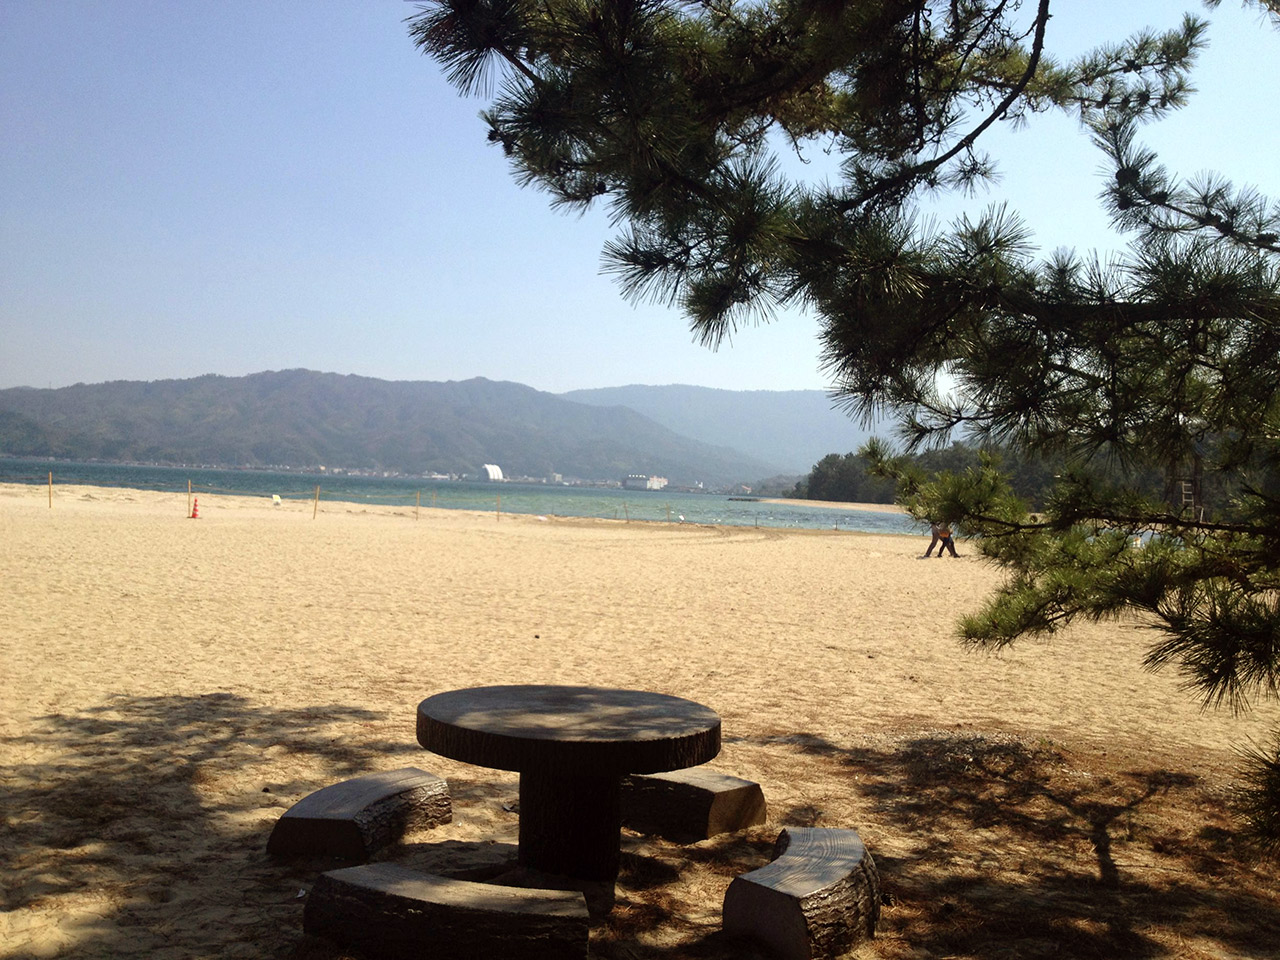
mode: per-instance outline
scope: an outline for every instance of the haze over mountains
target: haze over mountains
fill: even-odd
[[[633,385],[572,391],[559,396],[590,405],[623,405],[682,435],[709,443],[726,446],[781,466],[784,473],[807,473],[823,455],[856,451],[873,433],[835,407],[825,391],[739,391],[682,385],[653,386]]]
[[[125,381],[51,389],[16,388],[0,390],[0,455],[227,466],[340,467],[414,474],[476,474],[486,462],[498,464],[508,476],[617,479],[629,473],[660,475],[679,485],[751,483],[772,475],[805,473],[826,453],[854,450],[867,434],[834,410],[822,391],[728,391],[694,387],[621,387],[553,395],[519,384],[478,379],[448,382],[392,381],[290,369],[236,377],[210,375],[187,380]]]

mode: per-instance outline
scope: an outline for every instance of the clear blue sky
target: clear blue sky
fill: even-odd
[[[602,211],[579,218],[551,211],[544,194],[515,188],[500,150],[486,144],[478,100],[462,100],[410,43],[402,20],[416,8],[399,0],[217,0],[203,3],[154,0],[0,0],[0,387],[239,374],[296,367],[401,380],[502,379],[552,391],[633,383],[684,383],[735,389],[822,389],[814,321],[799,313],[742,332],[716,353],[696,345],[679,313],[656,305],[631,306],[599,271],[599,250],[611,232]],[[1213,13],[1212,47],[1201,62],[1194,105],[1152,129],[1147,139],[1182,175],[1218,168],[1235,180],[1278,193],[1280,34],[1234,0]],[[1026,215],[1043,249],[1116,246],[1096,202],[1102,159],[1066,118],[1035,118],[1026,130],[990,143],[1001,156],[1005,181],[971,208],[1006,198]],[[1144,25],[1172,26],[1195,2],[1059,0],[1049,39],[1055,49],[1071,54]]]

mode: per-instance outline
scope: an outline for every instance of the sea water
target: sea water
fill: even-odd
[[[510,482],[483,483],[403,477],[354,476],[343,473],[317,473],[70,462],[0,457],[0,482],[44,484],[52,472],[54,484],[76,484],[186,493],[190,482],[192,492],[288,499],[311,500],[319,486],[321,501],[383,505],[495,511],[523,514],[641,521],[910,534],[920,534],[923,528],[909,517],[889,511],[860,510],[730,498],[726,495]]]

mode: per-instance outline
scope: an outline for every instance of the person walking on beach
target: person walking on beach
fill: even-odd
[[[958,557],[955,547],[951,527],[949,523],[944,523],[939,526],[938,534],[941,539],[941,544],[938,551],[938,558],[944,557],[944,551],[949,551],[952,557]]]
[[[955,547],[951,528],[949,523],[943,522],[932,522],[931,527],[932,540],[923,557],[927,558],[931,556],[935,545],[941,544],[938,549],[938,558],[944,557],[944,551],[949,551],[952,557],[958,557]]]
[[[932,537],[931,542],[923,557],[924,558],[930,557],[934,548],[943,538],[941,531],[943,528],[938,522],[931,522],[931,533]],[[941,548],[938,555],[941,556]]]

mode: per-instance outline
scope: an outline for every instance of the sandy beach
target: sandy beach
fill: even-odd
[[[1001,576],[960,543],[961,559],[919,559],[928,537],[617,522],[322,503],[313,519],[312,504],[201,495],[199,520],[187,519],[186,495],[68,486],[54,489],[0,484],[0,750],[6,823],[0,854],[6,867],[0,957],[339,957],[300,935],[303,898],[323,865],[270,861],[263,848],[278,815],[311,790],[360,773],[415,764],[447,778],[454,800],[454,823],[414,834],[378,857],[438,871],[501,860],[514,852],[516,776],[428,755],[414,740],[415,705],[434,692],[486,684],[561,683],[637,688],[695,699],[723,716],[724,745],[712,768],[760,782],[770,807],[765,826],[687,847],[627,832],[617,907],[591,930],[593,957],[756,957],[719,933],[721,901],[731,877],[765,863],[779,828],[787,824],[856,827],[881,869],[886,899],[878,938],[855,953],[872,958],[1081,956],[1263,957],[1280,938],[1280,870],[1249,861],[1225,809],[1240,746],[1280,722],[1274,703],[1245,718],[1201,710],[1173,672],[1146,673],[1140,663],[1152,635],[1137,623],[1080,624],[1050,642],[1027,641],[1002,657],[968,651],[955,640],[956,616],[977,608]]]

